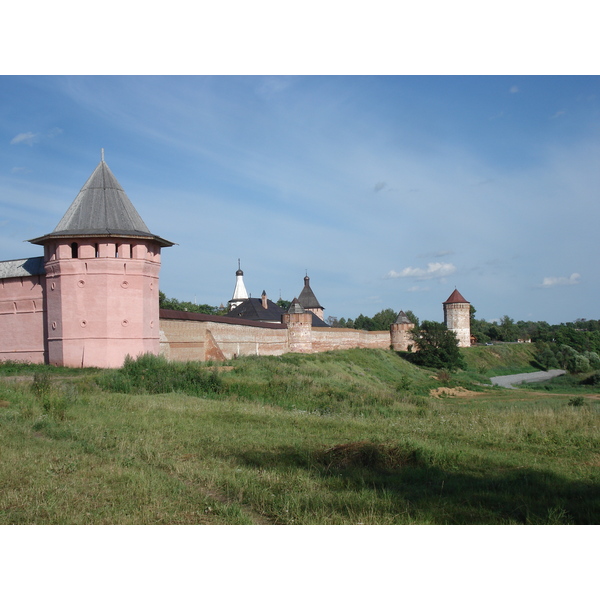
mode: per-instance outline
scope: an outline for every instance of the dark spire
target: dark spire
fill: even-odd
[[[310,279],[307,274],[304,278],[304,287],[301,293],[297,299],[304,309],[311,309],[318,308],[323,309],[323,308],[318,301],[310,286]]]

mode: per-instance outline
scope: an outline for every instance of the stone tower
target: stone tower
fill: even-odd
[[[241,270],[240,261],[238,258],[238,269],[236,272],[236,282],[232,298],[228,303],[230,311],[238,306],[242,303],[249,298],[249,296],[244,284],[243,278],[244,272]]]
[[[459,343],[459,347],[470,347],[470,303],[455,289],[446,302],[443,303],[444,315],[444,322],[449,330],[453,331],[456,335]]]
[[[304,287],[297,299],[297,300],[304,309],[310,311],[322,320],[324,317],[324,307],[321,306],[312,290],[310,286],[310,279],[307,274],[304,278]]]
[[[406,352],[411,350],[415,344],[409,332],[414,328],[414,323],[411,322],[403,311],[400,311],[396,320],[390,327],[391,343],[393,350]]]
[[[287,325],[288,331],[289,348],[291,352],[308,353],[312,352],[312,315],[310,311],[304,309],[300,304],[297,298],[294,298],[287,312],[282,315],[282,322]]]
[[[45,246],[46,296],[47,360],[50,364],[73,367],[119,368],[128,354],[134,357],[143,353],[159,354],[159,276],[161,248],[172,246],[170,242],[151,233],[102,157],[100,162],[52,233],[29,241]]]

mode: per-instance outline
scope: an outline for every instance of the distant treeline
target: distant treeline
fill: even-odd
[[[574,322],[562,323],[558,325],[551,325],[544,321],[516,321],[505,315],[497,323],[475,318],[476,309],[471,305],[471,333],[476,339],[478,343],[527,341],[545,343],[555,343],[568,346],[579,352],[600,352],[600,320],[578,319]],[[398,312],[391,308],[387,308],[370,317],[361,314],[354,319],[347,318],[328,317],[326,322],[333,327],[359,329],[370,331],[387,331],[397,318]],[[174,298],[167,298],[163,292],[159,292],[159,304],[160,308],[216,315],[222,315],[228,312],[227,308],[181,301]],[[411,311],[407,309],[406,315],[417,327],[420,323],[419,318]],[[291,305],[289,301],[279,299],[277,304],[285,310]]]
[[[477,343],[530,341],[562,344],[570,346],[579,352],[589,351],[600,352],[600,320],[578,319],[574,322],[563,323],[556,325],[551,325],[544,321],[515,321],[506,315],[497,322],[490,322],[475,317],[476,309],[471,305],[471,334],[476,337]],[[396,319],[398,315],[397,311],[389,308],[376,313],[373,317],[368,317],[361,314],[354,319],[339,319],[335,317],[328,317],[328,324],[334,327],[343,327],[373,331],[387,330]],[[412,311],[406,310],[406,315],[417,327],[420,323],[418,318]]]
[[[594,320],[578,319],[574,322],[563,323],[556,325],[551,325],[544,321],[515,321],[506,315],[496,323],[492,323],[474,318],[474,309],[472,309],[471,322],[471,334],[476,337],[478,343],[528,341],[542,343],[549,343],[553,342],[570,346],[579,352],[587,351],[600,352],[600,320]]]
[[[377,313],[372,318],[361,314],[354,319],[350,318],[346,319],[344,318],[330,317],[326,320],[331,327],[358,329],[370,331],[384,331],[389,330],[391,324],[395,322],[398,316],[398,312],[391,308],[387,308]],[[405,312],[407,316],[415,325],[419,325],[419,320],[413,312],[409,310]]]
[[[174,298],[167,298],[165,294],[161,291],[159,291],[159,308],[207,314],[212,315],[224,315],[229,311],[225,308],[212,306],[205,304],[199,304],[181,301]]]

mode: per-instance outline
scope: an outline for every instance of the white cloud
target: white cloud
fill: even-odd
[[[14,167],[11,169],[11,173],[14,174],[25,173],[29,173],[32,171],[24,167]]]
[[[12,145],[22,143],[32,146],[35,142],[39,141],[39,134],[35,134],[31,132],[21,133],[17,135],[11,140],[10,144]]]
[[[54,127],[45,134],[29,132],[17,134],[10,142],[11,145],[20,144],[26,144],[30,146],[41,141],[44,137],[50,139],[62,134],[63,130],[57,127]]]
[[[428,263],[427,268],[426,269],[410,267],[407,267],[400,272],[392,270],[387,274],[386,278],[402,278],[406,277],[415,278],[419,280],[424,280],[438,278],[442,278],[452,274],[456,271],[456,267],[450,263],[435,262],[437,263]]]
[[[515,85],[513,85],[509,90],[510,93],[513,94],[517,93],[519,92],[519,88]]]
[[[570,277],[545,277],[542,282],[541,287],[549,287],[569,285],[574,285],[580,283],[580,274],[576,273],[572,273]]]
[[[560,117],[566,114],[566,111],[564,110],[558,110],[554,115],[549,118],[551,119],[555,119]]]

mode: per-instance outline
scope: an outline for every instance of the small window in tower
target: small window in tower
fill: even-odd
[[[74,258],[78,258],[78,243],[74,242],[71,245],[71,257]]]
[[[99,244],[97,243],[95,243],[95,257],[98,258],[99,256]]]

